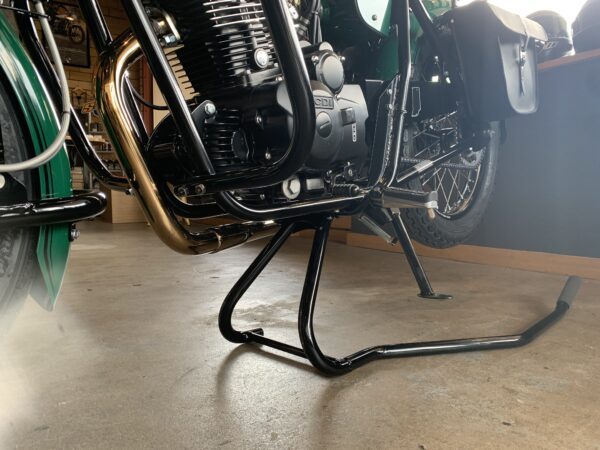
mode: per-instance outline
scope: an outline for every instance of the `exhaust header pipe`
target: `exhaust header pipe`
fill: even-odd
[[[95,82],[98,107],[107,131],[134,194],[152,228],[162,241],[175,251],[185,254],[200,254],[213,253],[245,243],[274,235],[279,226],[272,222],[256,222],[240,224],[232,224],[213,228],[197,233],[190,232],[183,226],[165,203],[142,155],[144,146],[141,137],[136,134],[132,116],[137,111],[131,111],[125,98],[127,73],[128,68],[143,55],[138,41],[131,32],[126,32],[114,41],[100,57],[100,63]]]

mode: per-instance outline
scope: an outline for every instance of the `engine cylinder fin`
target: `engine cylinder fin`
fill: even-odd
[[[271,74],[277,62],[269,31],[260,0],[162,0],[161,4],[176,20],[178,29],[183,39],[183,45],[168,54],[175,55],[170,61],[177,75],[199,95],[205,98],[215,97],[217,93],[221,93],[251,84],[249,77],[266,71],[273,79],[278,74]],[[255,60],[256,51],[262,51],[262,57],[268,56],[268,63],[259,65]]]

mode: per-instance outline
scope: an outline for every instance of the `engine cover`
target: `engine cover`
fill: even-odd
[[[345,85],[337,96],[332,95],[325,87],[318,82],[313,82],[313,94],[315,99],[316,113],[316,131],[311,154],[306,163],[308,167],[316,169],[328,169],[336,162],[345,163],[366,157],[368,150],[365,125],[368,118],[368,112],[365,99],[361,88],[357,85]]]
[[[324,84],[318,81],[311,81],[315,106],[315,115],[316,119],[315,134],[311,153],[305,164],[307,168],[321,171],[331,169],[338,163],[343,164],[366,158],[369,150],[366,138],[366,122],[369,116],[367,105],[362,89],[359,85],[344,85],[338,95],[334,95]],[[244,128],[249,136],[250,146],[255,149],[254,154],[260,153],[260,149],[268,148],[270,153],[280,154],[287,148],[293,129],[293,112],[285,82],[274,84],[264,85],[257,89],[239,106],[244,112]]]

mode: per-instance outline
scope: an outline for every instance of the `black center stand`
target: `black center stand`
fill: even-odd
[[[568,310],[580,286],[581,280],[575,277],[569,278],[557,302],[555,310],[521,334],[515,335],[389,345],[385,345],[367,348],[345,357],[335,358],[323,354],[318,345],[313,326],[313,320],[320,278],[332,219],[332,215],[321,215],[299,221],[284,223],[279,231],[262,251],[229,293],[222,306],[219,317],[220,331],[227,340],[236,343],[258,343],[309,360],[316,368],[328,375],[341,375],[372,361],[382,359],[484,350],[513,348],[523,346],[529,343],[563,317]],[[232,325],[232,316],[237,303],[292,234],[306,229],[314,229],[315,233],[299,309],[298,328],[302,349],[267,338],[262,329],[258,329],[242,332],[235,330]],[[427,298],[448,298],[448,296],[438,296],[433,291],[399,214],[386,211],[392,222],[397,241],[401,244],[411,268],[421,290],[421,296]]]

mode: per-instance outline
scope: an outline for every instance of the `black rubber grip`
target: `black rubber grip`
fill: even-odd
[[[581,286],[582,282],[580,278],[575,276],[571,276],[567,281],[558,299],[557,303],[564,303],[571,308],[572,303],[578,292]]]

